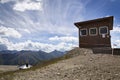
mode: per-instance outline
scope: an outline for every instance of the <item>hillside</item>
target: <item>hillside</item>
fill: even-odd
[[[63,53],[65,52],[61,52],[56,50],[49,53],[48,53],[41,51],[24,51],[26,50],[18,51],[11,51],[7,50],[5,51],[0,51],[0,65],[21,65],[26,63],[26,62],[33,65],[44,61],[45,60],[47,60],[59,57],[65,54]]]
[[[91,49],[87,49],[81,48],[82,49],[76,48],[70,51],[63,57],[62,56],[62,60],[60,60],[53,64],[54,63],[50,63],[50,64],[43,67],[42,67],[35,69],[31,69],[26,71],[22,71],[14,72],[11,76],[10,74],[6,76],[2,77],[1,78],[0,80],[10,80],[8,79],[15,80],[119,80],[120,78],[120,57],[119,55],[103,54],[93,54],[92,50]]]

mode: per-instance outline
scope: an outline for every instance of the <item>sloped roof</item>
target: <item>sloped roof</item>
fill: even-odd
[[[79,22],[74,23],[75,26],[79,28],[79,26],[86,24],[97,22],[102,21],[110,21],[108,22],[112,25],[110,26],[113,26],[113,18],[115,17],[112,16],[108,16],[110,17],[105,17],[96,19],[90,20]]]

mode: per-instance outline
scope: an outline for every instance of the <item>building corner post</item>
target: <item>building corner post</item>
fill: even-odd
[[[79,49],[80,47],[80,28],[78,28],[78,32],[79,38],[78,37],[79,43]]]

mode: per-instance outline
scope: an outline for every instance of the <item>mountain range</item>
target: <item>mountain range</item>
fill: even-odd
[[[39,63],[41,63],[46,60],[50,60],[51,59],[60,57],[64,55],[66,53],[64,52],[63,52],[55,50],[49,53],[42,51],[38,50],[40,51],[28,51],[30,50],[25,51],[27,50],[17,51],[3,50],[5,51],[0,51],[0,65],[21,65],[27,63],[31,64],[32,65]]]

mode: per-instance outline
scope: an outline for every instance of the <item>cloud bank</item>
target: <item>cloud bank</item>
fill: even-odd
[[[72,48],[77,46],[77,45],[70,43],[61,42],[57,44],[53,45],[55,44],[51,44],[36,42],[34,42],[30,40],[24,41],[25,42],[14,43],[10,41],[6,38],[1,38],[0,36],[0,43],[4,44],[4,47],[5,45],[7,49],[10,50],[19,50],[17,51],[24,50],[34,50],[32,51],[37,50],[37,51],[40,50],[47,52],[50,52],[56,50],[62,51],[66,51],[72,49]],[[2,47],[1,49],[3,49]]]

